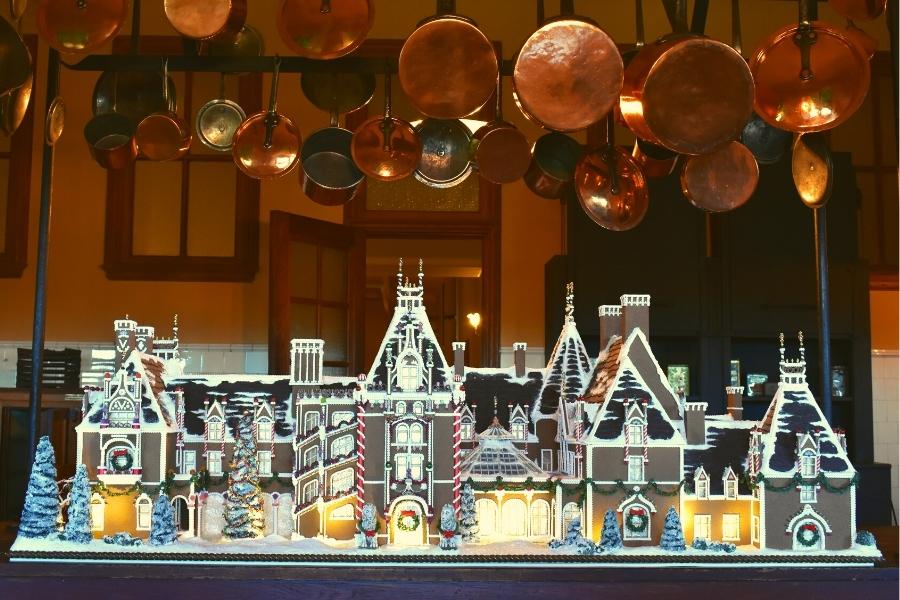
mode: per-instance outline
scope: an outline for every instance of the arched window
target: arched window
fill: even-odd
[[[524,536],[526,532],[526,522],[527,512],[525,502],[519,499],[513,498],[505,501],[502,505],[503,527],[503,534],[511,536]]]
[[[400,365],[399,376],[400,387],[403,392],[413,392],[418,389],[420,382],[419,368],[417,360],[414,356],[409,355],[404,357]]]
[[[257,428],[257,440],[260,442],[271,442],[273,438],[274,424],[271,419],[264,419],[257,422],[256,426]]]
[[[225,429],[223,420],[219,417],[212,417],[208,419],[207,423],[208,441],[223,441]]]
[[[342,492],[348,491],[352,488],[353,482],[353,471],[352,467],[347,469],[344,469],[335,473],[331,477],[331,494],[335,495]]]
[[[818,474],[816,466],[816,455],[814,451],[810,449],[803,451],[801,458],[801,477],[808,479],[816,478]]]
[[[563,528],[562,535],[564,536],[568,530],[570,525],[573,520],[581,517],[581,510],[578,504],[571,502],[565,505],[563,509]],[[582,522],[582,529],[584,525]]]
[[[550,510],[548,501],[543,500],[534,500],[531,505],[531,536],[548,536],[550,532],[549,525]]]
[[[635,419],[628,424],[628,446],[639,446],[643,444],[643,427],[640,421]]]
[[[143,493],[135,500],[136,520],[136,530],[150,531],[151,527],[152,501],[147,494]]]
[[[331,447],[331,458],[346,456],[352,453],[354,446],[354,438],[350,435],[345,435],[339,437],[332,442]]]
[[[420,416],[424,414],[424,403],[420,401],[413,402],[413,414]]]
[[[405,415],[407,412],[407,403],[404,401],[397,401],[395,405],[395,414],[400,415]]]
[[[483,498],[476,501],[476,511],[479,527],[479,532],[481,536],[489,537],[497,533],[497,504],[492,500]]]
[[[473,429],[474,429],[472,421],[468,419],[463,419],[461,422],[461,426],[460,431],[461,439],[466,440],[471,440],[473,437]]]
[[[302,499],[303,503],[307,503],[311,502],[317,498],[319,494],[319,484],[318,480],[313,480],[304,485],[302,493]]]
[[[308,411],[304,417],[304,432],[308,433],[319,426],[319,422],[320,416],[318,411]]]
[[[317,463],[319,459],[319,446],[315,445],[305,450],[303,456],[303,467],[309,467]]]
[[[331,425],[334,427],[347,423],[351,422],[353,418],[353,412],[349,411],[336,411],[331,414]]]
[[[396,426],[395,433],[395,441],[398,443],[405,444],[409,443],[409,427],[406,423],[401,423]]]
[[[414,423],[410,425],[409,432],[409,439],[410,443],[415,444],[422,444],[424,439],[423,430],[422,424],[418,423]]]

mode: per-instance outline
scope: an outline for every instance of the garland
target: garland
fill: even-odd
[[[649,521],[649,517],[643,509],[637,508],[631,508],[624,520],[625,525],[628,530],[633,533],[640,533],[645,532]]]
[[[645,495],[651,490],[658,496],[677,496],[683,486],[690,491],[693,482],[684,478],[670,489],[664,489],[654,480],[649,480],[645,486],[639,487],[635,493],[634,489],[636,486],[628,484],[620,479],[614,480],[612,484],[595,482],[590,478],[586,478],[575,484],[563,484],[557,480],[549,479],[544,482],[534,482],[531,476],[522,483],[512,483],[506,482],[499,475],[493,483],[476,483],[471,477],[465,482],[472,486],[473,490],[481,492],[500,490],[515,492],[537,490],[554,491],[558,485],[567,493],[579,493],[583,502],[589,484],[594,494],[611,495],[623,492],[627,494],[638,493]],[[610,484],[611,488],[605,489]]]
[[[402,510],[400,516],[397,521],[397,528],[403,531],[410,532],[417,530],[421,522],[421,518],[417,512],[412,510]]]
[[[817,545],[821,538],[821,534],[818,527],[810,523],[806,523],[799,528],[796,534],[797,541],[803,546],[809,548]]]
[[[821,472],[813,479],[803,479],[798,471],[783,485],[777,485],[770,483],[768,479],[761,473],[757,474],[754,479],[745,475],[745,480],[750,487],[761,485],[769,492],[784,493],[788,492],[801,485],[819,485],[827,491],[831,493],[844,494],[859,483],[859,472],[855,473],[848,483],[843,486],[836,486],[831,484],[823,472]]]

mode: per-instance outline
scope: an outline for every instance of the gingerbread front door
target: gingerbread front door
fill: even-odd
[[[426,544],[425,535],[427,528],[426,518],[421,509],[421,505],[415,501],[405,500],[396,503],[392,514],[391,523],[393,544],[404,546],[418,546]]]

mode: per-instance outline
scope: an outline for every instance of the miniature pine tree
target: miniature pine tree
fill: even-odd
[[[48,536],[57,532],[57,521],[60,509],[56,478],[57,474],[54,451],[48,436],[42,436],[38,444],[27,490],[22,514],[19,527],[19,533],[25,537],[36,538]]]
[[[92,527],[90,509],[90,488],[88,480],[86,466],[79,463],[69,495],[66,526],[65,524],[64,536],[66,540],[82,544],[88,544],[92,539]]]
[[[357,539],[357,547],[363,549],[377,549],[377,544],[376,535],[378,527],[376,507],[370,503],[365,503],[362,509],[359,527],[359,536]]]
[[[663,533],[661,537],[660,546],[663,550],[674,551],[683,551],[686,549],[682,526],[679,516],[674,507],[670,507],[666,515]]]
[[[575,544],[582,538],[580,516],[575,516],[570,522],[563,542],[567,545],[571,545]]]
[[[441,550],[454,550],[458,549],[457,521],[454,508],[451,504],[445,504],[442,508],[440,520],[440,529],[441,533],[440,546]]]
[[[226,523],[223,532],[226,537],[231,539],[252,538],[261,536],[265,528],[262,498],[259,482],[256,445],[253,433],[251,416],[246,412],[240,419],[237,438],[228,478],[228,488],[225,494],[225,506],[224,515]]]
[[[167,494],[160,494],[157,498],[155,502],[151,518],[151,530],[149,543],[154,546],[168,545],[174,543],[177,537],[177,530],[175,524],[173,509]]]
[[[461,495],[461,503],[459,525],[459,530],[463,541],[467,542],[471,542],[477,539],[477,535],[479,531],[479,526],[476,512],[474,491],[470,483],[466,483],[463,488]]]
[[[600,542],[600,546],[603,551],[610,551],[622,548],[623,544],[620,530],[617,518],[614,510],[610,509],[605,513]]]

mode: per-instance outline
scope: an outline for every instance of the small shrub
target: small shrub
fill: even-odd
[[[108,535],[103,537],[104,543],[122,546],[139,546],[143,545],[143,541],[139,538],[137,538],[126,532],[119,532],[111,536]]]
[[[876,540],[874,536],[870,531],[864,530],[858,530],[856,537],[856,544],[866,546],[876,546]]]
[[[717,552],[732,553],[736,551],[736,545],[728,542],[719,542],[709,541],[703,538],[695,538],[692,544],[692,549],[699,550]]]
[[[708,550],[708,541],[704,538],[695,538],[692,544],[692,548],[696,550]]]

